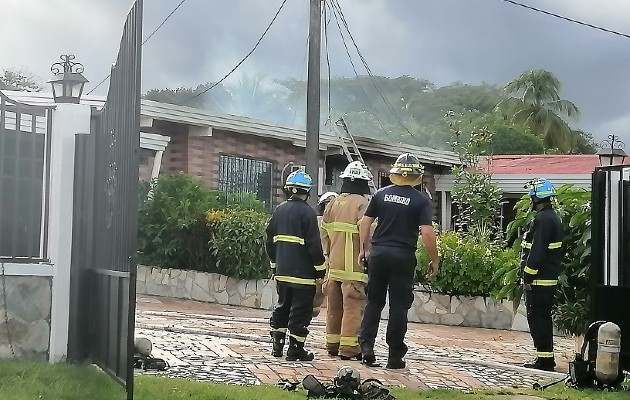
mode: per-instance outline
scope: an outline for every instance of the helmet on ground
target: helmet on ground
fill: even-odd
[[[341,174],[339,178],[348,178],[352,180],[358,179],[359,180],[364,180],[368,181],[372,179],[372,175],[368,168],[365,164],[360,161],[354,161],[349,163]]]
[[[335,198],[339,196],[338,195],[336,192],[330,191],[325,193],[319,198],[318,202],[318,206],[319,205],[329,202]]]
[[[289,191],[292,194],[307,193],[311,190],[313,183],[312,178],[308,174],[301,170],[298,170],[293,172],[287,177],[285,185],[285,189]]]
[[[334,385],[338,387],[346,386],[353,390],[357,390],[360,385],[360,374],[358,370],[354,368],[347,366],[342,366],[334,377]]]
[[[144,356],[148,356],[151,355],[152,349],[152,343],[149,339],[142,337],[140,337],[135,340],[134,344],[136,353],[140,354]]]
[[[404,153],[399,156],[390,170],[390,179],[394,185],[401,186],[416,186],[422,182],[422,176],[424,172],[424,168],[417,157],[409,153]]]
[[[556,196],[556,190],[553,184],[548,180],[544,178],[535,178],[525,184],[524,188],[529,190],[529,196],[534,196],[541,199],[547,198],[551,197]]]
[[[422,175],[424,172],[424,167],[420,163],[419,158],[409,153],[405,153],[400,155],[392,166],[390,170],[390,174],[395,174],[404,176],[413,175]]]

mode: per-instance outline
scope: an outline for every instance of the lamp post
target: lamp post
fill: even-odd
[[[624,160],[627,155],[623,149],[626,145],[621,141],[620,141],[618,136],[614,135],[608,135],[608,139],[604,140],[600,144],[600,149],[597,153],[600,161],[600,166],[611,166],[622,165],[624,162]]]
[[[55,76],[47,82],[51,84],[55,103],[70,103],[79,104],[84,86],[88,81],[82,74],[84,68],[82,64],[74,61],[75,55],[61,55],[60,58],[63,61],[55,63],[51,66],[51,71]]]

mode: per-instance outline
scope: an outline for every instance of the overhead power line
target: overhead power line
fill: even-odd
[[[156,32],[160,30],[163,26],[170,18],[187,0],[181,0],[179,4],[168,14],[156,28],[150,35],[146,37],[142,44],[143,45],[151,39]],[[92,89],[86,95],[92,94],[91,93],[103,84],[106,80],[110,78],[111,74],[109,74],[103,79]]]
[[[220,84],[232,74],[247,59],[257,48],[277,18],[287,1],[288,0],[283,0],[283,1],[279,8],[270,22],[262,34],[253,47],[229,72],[218,81],[213,84],[209,87],[185,100],[182,104],[184,104],[205,93],[209,91]]]
[[[363,65],[367,72],[369,77],[384,103],[400,125],[420,146],[424,146],[421,140],[412,133],[403,122],[401,118],[398,114],[377,83],[375,78],[365,58],[359,48],[351,32],[340,5],[337,0],[332,0],[332,6],[336,19],[338,14],[353,45],[362,62]],[[342,38],[345,47],[346,43],[342,33]],[[347,47],[346,47],[346,51],[350,57]],[[354,65],[351,60],[351,63],[354,69]],[[341,27],[340,32],[341,34]],[[356,68],[355,73],[356,75]]]
[[[501,1],[524,8],[533,11],[574,23],[594,29],[609,33],[630,39],[630,35],[591,24],[551,12],[511,0],[501,0]]]

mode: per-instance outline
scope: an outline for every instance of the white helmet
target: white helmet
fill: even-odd
[[[341,173],[340,178],[349,178],[352,180],[356,179],[363,180],[372,180],[372,175],[369,170],[367,166],[360,161],[354,161],[349,163],[343,172]]]
[[[321,196],[318,201],[318,205],[320,205],[323,203],[325,203],[332,200],[337,197],[338,197],[338,194],[336,192],[330,191],[328,192],[327,192],[322,195]]]
[[[149,339],[142,337],[140,337],[135,340],[134,346],[135,344],[135,351],[140,354],[144,356],[148,356],[151,355],[152,349],[152,343]]]
[[[360,385],[360,374],[358,370],[349,366],[344,366],[339,369],[332,382],[338,387],[347,386],[354,390],[358,389]]]

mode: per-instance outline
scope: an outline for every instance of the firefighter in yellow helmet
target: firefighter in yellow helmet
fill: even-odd
[[[325,251],[330,247],[323,244],[329,239],[326,231],[322,225],[323,214],[327,205],[335,198],[339,195],[333,191],[329,191],[320,196],[318,203],[318,225],[320,232],[320,237],[322,242],[322,246],[325,252],[324,253],[325,258],[328,259],[328,255]],[[325,295],[322,290],[322,282],[318,279],[316,282],[316,292],[313,307],[313,317],[317,317],[319,315],[321,307],[325,299]]]
[[[328,236],[323,240],[324,252],[328,254],[328,274],[323,287],[327,300],[326,331],[326,344],[329,355],[338,356],[345,360],[362,358],[358,340],[358,336],[366,300],[365,287],[367,277],[362,264],[358,262],[359,246],[359,225],[368,203],[366,195],[370,194],[369,181],[373,178],[367,167],[361,161],[354,161],[349,164],[340,176],[342,179],[341,194],[330,202],[323,215],[323,226]]]
[[[389,291],[389,316],[386,339],[389,349],[387,368],[394,369],[404,368],[406,364],[403,359],[408,349],[404,342],[407,328],[407,314],[413,302],[413,280],[417,261],[415,255],[420,227],[424,244],[431,259],[427,276],[431,279],[438,273],[439,265],[435,233],[432,224],[433,205],[427,195],[413,188],[421,182],[424,170],[417,157],[407,153],[399,156],[390,171],[390,178],[393,184],[377,191],[370,201],[360,225],[360,234],[361,246],[359,260],[368,258],[368,297],[360,335],[363,363],[370,366],[377,365],[373,349],[382,311],[386,302],[386,297]],[[378,224],[372,237],[370,250],[368,246],[370,226],[377,217]]]

